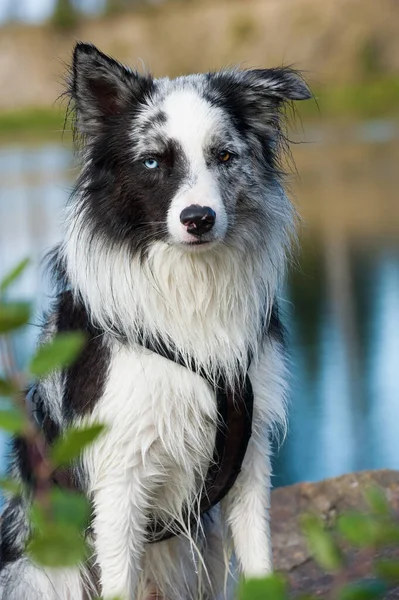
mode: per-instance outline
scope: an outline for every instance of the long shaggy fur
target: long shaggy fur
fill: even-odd
[[[92,503],[93,513],[89,535],[98,582],[87,564],[76,570],[41,570],[24,554],[29,532],[27,517],[29,497],[10,501],[2,518],[0,593],[1,600],[84,600],[97,597],[147,600],[156,594],[165,600],[210,600],[233,598],[235,577],[266,574],[272,566],[268,521],[270,477],[270,434],[277,425],[285,424],[284,394],[286,378],[281,331],[275,304],[294,227],[294,211],[284,191],[279,159],[284,142],[282,116],[285,102],[309,98],[309,89],[297,73],[291,69],[235,70],[158,80],[134,72],[88,44],[76,45],[68,90],[75,111],[77,132],[81,140],[82,171],[67,209],[64,240],[54,255],[60,290],[43,331],[42,342],[60,332],[84,329],[89,342],[75,365],[36,383],[35,388],[43,416],[43,428],[49,444],[70,425],[99,421],[107,425],[107,432],[85,452],[73,476]],[[254,400],[253,432],[238,480],[221,503],[202,516],[198,505],[213,451],[218,419],[214,388],[208,383],[222,377],[233,388],[246,372],[249,358]],[[150,518],[180,522],[182,533],[166,542],[147,544],[146,528]],[[31,479],[24,440],[15,440],[12,473],[29,485]],[[187,207],[216,215],[211,227],[200,233],[200,220],[187,225],[180,215]],[[168,346],[190,369],[143,348],[142,341]],[[185,522],[186,510],[196,515],[195,521]]]

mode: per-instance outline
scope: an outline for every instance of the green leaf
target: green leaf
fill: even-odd
[[[31,259],[27,258],[22,261],[4,277],[0,283],[0,294],[4,292],[23,272],[29,264],[30,260]]]
[[[393,521],[390,517],[378,516],[369,516],[354,512],[342,515],[338,520],[338,529],[342,536],[353,545],[361,547],[381,547],[399,543],[399,525]]]
[[[387,592],[387,586],[381,581],[376,580],[374,581],[363,581],[352,584],[349,584],[342,588],[338,594],[338,600],[373,600],[381,598],[384,598]]]
[[[45,376],[55,370],[66,367],[73,363],[84,346],[85,340],[84,334],[80,332],[67,333],[59,334],[53,338],[50,342],[39,347],[36,353],[30,362],[29,369],[32,374],[41,377]]]
[[[49,504],[44,506],[38,501],[33,502],[30,509],[30,520],[34,527],[39,531],[45,528],[50,516],[53,523],[70,525],[83,533],[89,523],[90,509],[90,504],[84,496],[76,492],[69,491],[54,487],[50,490]]]
[[[25,421],[23,415],[15,409],[8,410],[0,410],[0,428],[12,434],[18,434],[22,433],[25,427]]]
[[[45,509],[38,501],[34,501],[29,508],[29,521],[33,529],[39,531],[46,527],[46,524],[49,518],[49,515],[47,507]],[[50,509],[51,511],[51,504]]]
[[[0,334],[9,332],[16,329],[20,328],[28,322],[30,315],[30,305],[25,302],[17,302],[13,303],[0,303]]]
[[[87,499],[81,494],[56,488],[51,491],[51,499],[52,515],[55,522],[60,523],[70,524],[80,530],[84,530],[88,525],[90,513],[90,505]]]
[[[362,547],[372,546],[376,538],[376,533],[377,523],[372,517],[356,512],[349,512],[341,515],[338,520],[337,529],[346,541],[355,546]]]
[[[273,574],[264,578],[256,579],[249,579],[241,582],[239,593],[239,600],[285,600],[288,596],[288,585],[284,577],[278,574]]]
[[[378,522],[377,521],[374,543],[375,546],[380,547],[399,544],[399,525],[395,523],[390,520],[382,520]]]
[[[389,559],[382,559],[375,563],[374,569],[377,576],[381,579],[391,584],[399,585],[399,560]]]
[[[388,517],[392,515],[391,508],[384,492],[380,487],[376,486],[371,486],[365,490],[365,497],[368,504],[373,513],[381,516]]]
[[[314,515],[304,515],[301,521],[303,531],[307,539],[309,548],[316,562],[324,569],[328,571],[334,571],[340,568],[343,564],[343,558],[340,550],[332,534],[325,530],[322,522],[320,518]]]
[[[0,378],[0,396],[11,396],[15,394],[18,391],[16,387],[11,381],[4,379]]]
[[[3,491],[7,493],[15,496],[19,496],[23,493],[24,487],[21,483],[15,480],[7,478],[0,478],[0,487]]]
[[[78,458],[84,448],[95,441],[105,429],[104,425],[99,424],[95,424],[85,428],[70,428],[60,439],[55,442],[51,452],[51,459],[55,467],[66,465]]]
[[[88,555],[88,550],[85,542],[79,530],[69,524],[49,522],[40,527],[42,528],[34,534],[27,547],[28,552],[33,560],[38,564],[47,567],[69,567],[74,566],[85,560]]]

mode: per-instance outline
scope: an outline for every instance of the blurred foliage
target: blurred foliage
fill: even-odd
[[[26,324],[30,315],[30,311],[29,304],[22,302],[13,302],[15,303],[1,304],[0,307],[0,333],[6,333],[19,328]]]
[[[71,0],[56,0],[54,11],[51,21],[52,25],[58,30],[67,32],[73,30],[77,26],[79,21],[80,15],[77,9]]]
[[[239,600],[264,600],[268,598],[273,599],[287,598],[288,590],[288,585],[286,579],[281,575],[277,573],[262,579],[250,579],[246,581],[242,581],[239,590]]]
[[[72,461],[77,458],[86,447],[94,442],[104,430],[104,426],[99,424],[94,424],[83,429],[81,428],[71,428],[65,432],[61,439],[57,440],[52,448],[51,455],[52,462],[55,467],[68,465]]]
[[[79,332],[61,333],[49,342],[42,345],[38,350],[30,362],[29,367],[29,372],[38,377],[43,377],[50,374],[53,370],[67,367],[71,364],[82,349],[85,343],[85,336]]]
[[[34,108],[3,112],[0,112],[0,135],[6,137],[15,136],[19,134],[23,135],[24,142],[31,133],[36,137],[48,137],[52,133],[57,132],[57,140],[59,140],[59,133],[63,130],[65,115],[60,110],[52,108]]]
[[[105,15],[115,15],[130,9],[130,8],[139,6],[144,3],[145,0],[135,0],[131,1],[127,0],[107,0],[105,7]]]
[[[382,50],[379,41],[371,38],[366,40],[360,49],[359,53],[360,71],[364,77],[375,77],[385,69],[383,69]]]
[[[86,427],[68,429],[52,446],[50,456],[42,456],[40,452],[32,462],[34,489],[29,489],[23,484],[4,477],[0,482],[0,487],[6,495],[27,496],[32,498],[31,515],[32,532],[26,550],[36,564],[48,567],[69,567],[79,564],[89,556],[89,549],[86,542],[85,531],[88,526],[91,508],[89,502],[82,494],[54,487],[52,482],[55,470],[61,466],[67,467],[80,456],[82,450],[98,438],[104,430],[103,425],[93,424]],[[25,438],[28,447],[46,448],[42,433],[31,418],[22,389],[26,389],[32,375],[43,377],[55,370],[64,368],[72,364],[82,349],[85,341],[84,337],[81,333],[60,334],[38,348],[30,362],[28,373],[20,373],[16,371],[10,336],[14,331],[27,324],[30,317],[30,307],[28,303],[12,301],[8,299],[8,292],[13,283],[21,276],[29,264],[29,260],[24,260],[5,276],[0,283],[0,345],[3,371],[0,381],[0,394],[3,398],[0,409],[0,428],[10,434]],[[3,399],[8,396],[11,402],[7,404]]]
[[[364,494],[369,507],[369,512],[351,511],[340,515],[335,526],[327,527],[319,516],[312,514],[301,516],[302,529],[313,558],[320,568],[334,574],[330,598],[337,600],[372,600],[385,598],[390,589],[399,585],[399,560],[382,558],[374,560],[373,571],[367,579],[356,581],[349,581],[346,572],[350,560],[349,556],[354,545],[372,557],[377,549],[383,549],[391,545],[399,546],[399,524],[395,518],[383,490],[377,487],[370,487]],[[239,600],[315,600],[316,596],[309,594],[294,597],[290,592],[288,584],[281,574],[275,573],[263,579],[243,581],[239,593]]]
[[[27,552],[36,564],[46,567],[70,567],[82,564],[90,555],[85,533],[90,523],[91,508],[87,499],[79,492],[53,487],[52,476],[56,468],[67,467],[79,457],[82,451],[102,434],[104,427],[96,423],[87,427],[69,428],[54,444],[34,475],[38,485],[32,490],[26,489],[24,484],[6,478],[0,480],[0,488],[9,496],[31,496],[30,515],[32,530],[27,546]],[[372,600],[384,597],[391,587],[399,584],[399,560],[380,558],[375,560],[369,578],[361,581],[348,581],[346,571],[352,546],[364,550],[372,557],[377,549],[399,545],[399,525],[383,491],[374,487],[366,491],[367,513],[352,511],[340,515],[333,526],[328,527],[318,515],[308,514],[301,517],[302,528],[311,554],[319,567],[333,574],[331,597],[337,600]],[[14,364],[8,340],[11,333],[28,322],[30,312],[28,304],[11,302],[7,297],[8,290],[27,268],[29,261],[24,260],[0,281],[0,342],[5,342],[2,346],[4,372],[0,381],[0,396],[10,396],[11,403],[0,406],[0,428],[9,433],[25,437],[28,443],[37,441],[42,434],[31,419],[23,396],[20,392],[32,374],[44,376],[56,369],[64,368],[74,361],[83,347],[84,337],[80,335],[58,335],[37,350],[30,362],[28,373],[17,373],[6,365]],[[287,600],[292,597],[287,579],[281,574],[274,573],[262,579],[249,579],[240,583],[238,594],[239,600]],[[316,600],[312,594],[303,594],[295,600]]]
[[[317,101],[317,105],[313,102],[308,102],[301,106],[300,113],[302,117],[313,117],[320,114],[325,118],[344,117],[359,118],[369,118],[398,115],[399,111],[399,77],[387,77],[371,79],[366,82],[356,83],[336,88],[326,88],[319,91],[315,90],[315,97]]]
[[[303,531],[306,536],[309,548],[312,554],[320,565],[324,570],[333,572],[338,570],[343,567],[344,563],[343,556],[336,539],[332,534],[325,529],[320,518],[315,515],[310,514],[302,516],[302,527]]]
[[[0,294],[4,294],[11,284],[19,278],[25,270],[29,264],[30,260],[28,259],[24,259],[13,268],[10,273],[8,273],[0,283]]]

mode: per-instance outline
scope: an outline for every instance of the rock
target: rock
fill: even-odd
[[[271,522],[275,569],[285,573],[289,580],[294,597],[300,593],[312,593],[321,598],[327,598],[333,586],[334,576],[323,572],[312,559],[300,530],[299,523],[300,515],[311,512],[318,514],[328,523],[333,523],[340,513],[352,509],[368,511],[364,498],[364,490],[371,485],[378,485],[384,490],[395,514],[399,521],[399,472],[386,470],[351,474],[315,483],[302,483],[273,490],[272,495]],[[373,558],[386,557],[399,559],[399,547],[386,549],[378,556],[364,550],[349,550],[348,563],[343,583],[373,576],[372,567]],[[399,587],[391,591],[387,598],[399,598]]]

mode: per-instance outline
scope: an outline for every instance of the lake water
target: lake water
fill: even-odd
[[[292,176],[290,183],[291,194],[303,219],[300,229],[301,248],[291,269],[281,302],[283,317],[289,333],[292,380],[291,387],[289,433],[276,455],[274,485],[281,485],[304,480],[316,480],[356,470],[375,468],[399,468],[399,122],[382,121],[342,125],[307,126],[293,137],[306,143],[294,145],[293,152],[299,176]],[[39,267],[40,258],[60,237],[63,207],[71,189],[76,170],[68,145],[48,143],[0,145],[0,276],[20,259],[28,255],[33,257],[33,264],[13,290],[14,297],[33,299],[36,311],[35,324],[51,295],[47,279]],[[23,365],[34,345],[39,327],[32,326],[15,340],[19,363]],[[6,463],[6,438],[0,437],[0,455]]]

